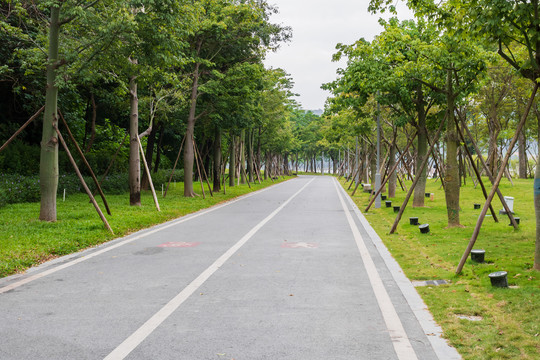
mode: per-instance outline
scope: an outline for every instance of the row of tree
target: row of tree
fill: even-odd
[[[477,164],[484,175],[488,175],[493,185],[484,209],[486,211],[503,176],[510,177],[507,167],[514,144],[518,142],[519,176],[524,178],[535,173],[534,193],[538,232],[535,268],[540,270],[540,166],[534,172],[529,169],[530,164],[527,156],[537,152],[540,110],[536,95],[540,73],[540,9],[538,1],[457,1],[410,0],[406,2],[415,14],[415,20],[399,21],[395,18],[380,21],[385,30],[371,42],[361,39],[351,45],[338,44],[334,60],[347,59],[347,67],[338,71],[338,79],[322,86],[334,95],[329,99],[326,110],[328,148],[341,149],[359,140],[359,147],[368,164],[376,158],[375,117],[383,115],[383,143],[387,150],[387,168],[392,168],[397,153],[416,135],[417,139],[412,145],[415,156],[410,173],[417,179],[412,206],[423,206],[428,167],[424,165],[426,157],[432,156],[432,165],[443,181],[447,206],[448,227],[460,226],[459,203],[461,180],[466,171],[466,152],[472,153],[478,159],[487,152],[486,167]],[[394,11],[392,1],[372,0],[369,7],[373,11]],[[437,140],[441,131],[444,139],[440,144]],[[396,185],[395,180],[390,186],[392,192]],[[372,165],[372,176],[378,170]],[[474,236],[478,236],[480,220]],[[444,158],[438,147],[442,147]]]
[[[32,154],[13,161],[1,161],[5,171],[13,170],[9,165],[19,161],[28,165],[18,171],[30,174],[37,172],[37,163],[27,159],[39,157],[41,197],[40,220],[56,221],[56,201],[60,163],[58,130],[65,131],[60,118],[65,118],[74,137],[93,166],[103,173],[109,160],[118,155],[115,166],[118,171],[129,171],[130,205],[140,205],[141,188],[149,186],[145,172],[141,177],[140,140],[145,147],[145,158],[150,168],[171,167],[179,159],[184,171],[184,196],[194,196],[193,182],[196,177],[213,176],[213,190],[220,190],[227,167],[231,186],[239,176],[242,182],[287,171],[291,154],[299,154],[308,144],[309,123],[320,118],[298,109],[291,92],[292,82],[282,69],[266,69],[262,62],[266,53],[274,50],[291,36],[290,28],[270,23],[271,14],[278,11],[263,0],[129,0],[123,1],[95,0],[70,0],[30,1],[14,0],[0,4],[0,111],[3,115],[0,140],[5,141],[33,114],[44,105],[42,123],[28,128],[12,146],[12,154]],[[130,141],[126,150],[121,147],[127,137]],[[41,146],[39,156],[33,149]],[[9,157],[9,150],[0,156]],[[260,173],[264,163],[267,171]]]

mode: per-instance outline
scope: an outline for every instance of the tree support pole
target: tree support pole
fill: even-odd
[[[103,213],[100,208],[90,190],[86,184],[78,168],[76,163],[71,154],[56,124],[53,124],[53,127],[57,134],[59,139],[62,144],[75,171],[85,190],[106,228],[113,234],[114,233]]]
[[[44,106],[38,110],[32,117],[15,132],[0,148],[0,152],[4,150],[24,129],[38,117],[45,108],[45,106]]]
[[[396,162],[386,177],[381,185],[380,189],[378,189],[375,195],[366,208],[365,211],[366,212],[369,210],[375,199],[382,191],[382,190],[386,184],[389,180],[391,176],[396,170],[404,156],[406,152],[416,137],[418,133],[419,132],[415,132],[415,133],[410,139],[405,149]]]
[[[165,191],[163,197],[166,197],[169,186],[171,182],[173,176],[182,151],[183,146],[185,141],[186,135],[184,135],[179,151],[169,178],[169,180]]]
[[[92,169],[85,156],[74,137],[67,123],[60,110],[58,112],[66,129],[71,140],[75,146],[79,154],[85,165],[89,171],[91,176],[104,203],[108,215],[112,215],[107,202],[105,196],[97,179]]]
[[[485,203],[472,235],[471,239],[460,261],[456,270],[456,274],[460,274],[467,259],[478,237],[481,227],[489,206],[491,203],[502,178],[513,149],[518,139],[519,134],[522,130],[534,101],[535,96],[540,84],[536,82],[525,112],[524,113],[516,129],[515,134],[509,146],[500,169],[487,199]]]
[[[160,210],[160,208],[157,197],[152,180],[149,168],[146,159],[142,145],[140,139],[138,135],[136,135],[137,140],[139,149],[148,178],[155,205],[157,209],[158,213]]]
[[[479,159],[480,159],[486,173],[492,185],[494,182],[493,176],[489,168],[483,158],[482,154],[475,141],[473,137],[465,123],[462,117],[460,115],[460,120],[463,129],[465,129],[474,147]],[[496,192],[509,218],[511,223],[516,230],[518,229],[518,225],[515,220],[510,209],[509,208],[499,188],[497,186]]]
[[[432,156],[438,173],[441,178],[441,184],[444,190],[444,181],[442,181],[444,175],[443,169],[440,165],[440,160],[439,155],[434,146],[431,146],[431,142],[430,141],[429,136],[426,136],[427,141],[429,146],[430,146]],[[427,131],[426,129],[426,133],[427,135]]]
[[[390,235],[394,233],[405,209],[410,198],[413,193],[415,187],[418,182],[425,167],[429,159],[429,156],[425,156],[420,167],[416,177],[415,177],[410,189],[409,190],[403,203],[401,206],[398,214],[390,231]],[[429,154],[432,150],[433,146],[437,143],[444,124],[446,120],[447,115],[445,115],[443,119],[435,136],[435,139],[431,145],[427,153]]]

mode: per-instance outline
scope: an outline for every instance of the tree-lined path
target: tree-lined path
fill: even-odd
[[[21,276],[0,279],[0,359],[296,359],[446,359],[459,358],[454,350],[445,346],[413,288],[381,245],[380,241],[333,177],[302,176],[216,207],[116,240],[98,248],[48,263]]]

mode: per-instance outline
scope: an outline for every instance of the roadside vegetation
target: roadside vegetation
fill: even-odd
[[[483,203],[484,199],[481,191],[470,182],[461,188],[460,211],[461,227],[447,227],[444,192],[441,188],[441,182],[429,179],[426,185],[426,192],[434,194],[434,200],[426,199],[425,207],[419,208],[407,207],[396,232],[388,234],[397,214],[383,202],[381,208],[365,211],[370,195],[359,190],[352,198],[369,221],[411,281],[432,280],[446,280],[449,284],[437,286],[417,286],[417,290],[427,304],[437,323],[443,328],[445,336],[465,359],[537,359],[540,351],[540,274],[533,269],[535,238],[535,217],[530,192],[532,180],[516,179],[513,186],[507,181],[503,181],[500,188],[504,195],[514,197],[514,215],[520,218],[519,230],[514,230],[506,216],[498,215],[500,221],[496,224],[491,217],[487,217],[475,247],[486,251],[485,263],[475,263],[468,259],[460,276],[455,274],[456,267],[467,245],[481,210],[473,208],[475,203]],[[496,271],[508,271],[509,288],[492,287],[488,275]],[[420,224],[429,224],[430,231],[427,235],[420,233],[418,226],[409,225],[409,217],[418,217]],[[388,199],[396,206],[400,206],[405,196],[405,191],[397,191],[395,198]],[[493,203],[496,211],[503,208],[498,200]],[[346,189],[348,185],[342,177],[341,182]]]

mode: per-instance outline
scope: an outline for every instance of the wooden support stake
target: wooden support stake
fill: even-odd
[[[153,197],[156,208],[159,213],[160,209],[160,208],[157,197],[152,180],[152,179],[149,168],[147,163],[142,145],[142,144],[138,135],[136,135],[137,140],[138,142],[140,154],[143,161],[144,167],[149,180],[149,183]]]
[[[513,149],[518,139],[519,134],[524,126],[533,103],[537,91],[540,83],[536,83],[526,109],[515,131],[515,134],[510,144],[496,179],[493,185],[487,200],[486,201],[476,225],[469,243],[460,261],[456,270],[456,274],[461,273],[464,265],[478,237],[481,227],[489,206],[491,203],[502,178]]]
[[[71,140],[75,146],[83,162],[89,171],[91,176],[102,199],[107,212],[110,215],[112,215],[107,202],[104,194],[99,183],[91,167],[73,135],[65,119],[59,110],[59,114]]]
[[[401,154],[383,182],[366,208],[365,211],[366,212],[368,211],[378,195],[382,192],[382,190],[386,184],[389,180],[391,176],[396,170],[399,164],[402,160],[406,152],[416,137],[418,133],[419,132],[415,132],[415,133],[410,139],[405,149]],[[398,179],[399,181],[399,176]]]
[[[0,148],[0,152],[4,150],[24,129],[38,117],[40,113],[44,110],[45,106],[44,106],[38,110],[33,116],[14,133]]]
[[[416,185],[417,184],[426,165],[430,156],[426,156],[423,160],[418,172],[417,176],[415,177],[410,189],[409,190],[403,203],[400,208],[399,212],[390,231],[390,235],[394,233],[405,209]],[[444,124],[445,124],[447,116],[444,116],[443,120],[442,120],[438,130],[436,134],[435,139],[431,145],[429,151],[428,149],[428,154],[431,152],[434,145],[438,140]]]
[[[166,197],[168,189],[172,179],[176,167],[180,157],[184,142],[185,142],[186,135],[184,135],[180,148],[171,173],[167,186],[164,193],[163,197]]]
[[[78,168],[76,163],[71,154],[56,124],[52,124],[57,134],[59,139],[62,144],[75,171],[85,190],[106,228],[113,234],[114,233],[108,222],[96,201],[90,190],[86,184],[83,177]]]

